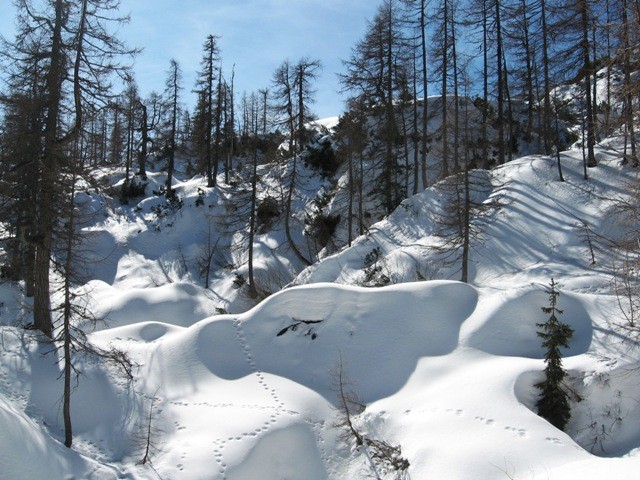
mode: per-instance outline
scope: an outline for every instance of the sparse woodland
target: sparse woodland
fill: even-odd
[[[128,20],[117,0],[17,0],[16,37],[0,39],[0,281],[16,285],[29,307],[24,324],[59,357],[65,390],[61,392],[66,447],[73,446],[71,397],[87,356],[112,363],[131,381],[137,366],[124,349],[93,346],[87,335],[103,319],[93,313],[87,282],[103,260],[93,251],[92,227],[113,211],[129,219],[139,215],[155,234],[174,233],[184,209],[197,209],[199,221],[182,235],[199,235],[202,241],[184,248],[170,265],[157,253],[158,275],[148,281],[156,286],[192,282],[217,302],[216,313],[226,313],[225,295],[238,295],[247,309],[314,271],[306,269],[335,253],[360,248],[361,267],[350,283],[368,287],[435,279],[473,283],[476,265],[484,260],[479,252],[491,236],[490,224],[511,201],[500,168],[526,155],[542,155],[553,164],[555,181],[565,186],[563,150],[581,151],[580,178],[591,193],[600,187],[588,183],[600,164],[598,148],[608,137],[620,140],[607,146],[630,172],[626,188],[601,194],[607,206],[607,234],[576,217],[576,234],[589,249],[592,266],[611,279],[621,320],[615,325],[634,346],[640,336],[640,189],[635,172],[640,162],[636,133],[640,116],[640,3],[626,0],[383,0],[338,74],[347,102],[337,124],[327,127],[313,114],[314,94],[323,61],[314,58],[284,59],[255,92],[235,92],[235,65],[244,59],[225,58],[215,31],[203,39],[196,85],[185,85],[179,59],[167,59],[165,90],[141,96],[131,69],[140,45],[126,45],[116,37],[117,27]],[[363,448],[378,471],[406,476],[410,450],[360,429],[365,403],[346,378],[341,367],[330,372],[344,441]],[[574,330],[556,319],[557,284],[551,281],[549,322],[537,324],[547,355],[547,381],[534,384],[546,397],[539,401],[540,415],[561,429],[570,428],[571,374],[562,369],[560,348],[568,348]],[[440,263],[414,265],[366,239],[373,224],[405,211],[429,220],[429,255]],[[144,465],[160,450],[161,390],[159,385],[144,407]],[[310,329],[303,341],[321,342],[326,321],[302,320]],[[180,185],[183,178],[199,179],[197,199],[186,198]],[[289,342],[301,321],[294,320],[276,336]],[[434,200],[426,206],[410,199],[430,189]],[[184,104],[184,91],[196,91],[195,105]],[[246,341],[237,321],[234,339]],[[603,432],[592,443],[602,445]]]

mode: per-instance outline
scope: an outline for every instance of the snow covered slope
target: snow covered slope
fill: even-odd
[[[469,285],[457,281],[458,269],[433,248],[439,241],[433,221],[443,197],[437,186],[403,202],[402,207],[347,249],[307,269],[291,287],[275,293],[245,313],[213,315],[223,300],[191,282],[179,258],[167,255],[168,246],[180,245],[186,257],[202,237],[193,208],[170,218],[145,219],[148,210],[126,212],[127,221],[109,217],[95,228],[94,251],[104,254],[98,276],[86,285],[96,313],[106,315],[111,321],[89,336],[99,346],[126,350],[134,363],[134,380],[129,382],[116,367],[86,356],[76,357],[82,375],[72,398],[75,450],[61,448],[62,429],[60,368],[50,345],[39,343],[33,333],[11,326],[25,310],[17,288],[0,284],[0,418],[0,479],[79,479],[327,479],[394,478],[463,480],[526,479],[588,480],[637,478],[640,462],[638,347],[617,328],[622,318],[610,284],[610,252],[593,242],[594,265],[583,232],[608,233],[614,227],[608,212],[611,194],[624,194],[625,184],[633,175],[611,150],[598,151],[600,165],[582,179],[580,151],[568,151],[562,156],[567,182],[558,182],[555,162],[545,157],[526,157],[494,170],[485,200],[499,197],[503,206],[485,218],[485,238],[473,245]],[[563,364],[569,371],[573,414],[565,434],[534,413],[538,392],[532,385],[541,380],[544,364],[536,324],[547,320],[540,307],[548,305],[547,285],[552,277],[560,284],[562,317],[575,331]],[[362,398],[367,408],[353,419],[366,437],[399,446],[410,465],[407,472],[385,469],[339,427],[335,386],[332,381],[341,364],[344,378]],[[390,279],[384,288],[364,288],[365,260],[376,248],[378,272]],[[196,180],[177,185],[187,202],[196,201]],[[233,287],[226,277],[215,285],[222,298]],[[151,463],[140,464],[148,444]],[[219,205],[210,191],[204,205]],[[153,236],[153,225],[172,235]],[[264,236],[265,245],[278,239]]]
[[[523,157],[487,173],[492,189],[484,203],[499,200],[500,206],[481,219],[484,233],[472,242],[469,280],[474,285],[501,289],[534,282],[545,284],[554,276],[567,288],[584,292],[607,290],[610,282],[606,269],[610,264],[609,252],[599,249],[595,236],[612,233],[607,211],[614,199],[619,198],[634,173],[619,166],[619,156],[612,150],[601,148],[598,152],[599,166],[588,171],[589,179],[584,181],[581,152],[577,150],[563,151],[562,160],[565,182],[560,182],[555,159],[539,156]],[[459,262],[452,265],[437,247],[441,244],[438,234],[437,218],[444,201],[443,187],[438,185],[406,200],[386,219],[372,226],[366,234],[356,240],[352,246],[311,266],[296,279],[295,283],[334,282],[359,285],[364,282],[367,254],[379,248],[378,264],[382,272],[394,283],[425,278],[459,278]],[[591,232],[595,259],[593,264],[585,227]]]

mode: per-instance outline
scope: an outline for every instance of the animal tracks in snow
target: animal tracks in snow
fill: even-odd
[[[495,424],[495,420],[491,419],[487,419],[483,417],[479,416],[476,416],[475,419],[485,424],[486,425],[490,426]]]
[[[548,441],[548,442],[559,446],[563,446],[564,444],[561,440],[555,437],[546,437],[546,441]]]
[[[517,437],[525,437],[529,435],[525,429],[520,429],[513,427],[509,426],[505,426],[504,428],[505,430],[513,432]]]
[[[267,394],[266,404],[258,404],[210,403],[206,402],[194,403],[190,405],[185,402],[171,402],[174,406],[179,407],[197,406],[215,410],[246,410],[248,416],[250,411],[255,412],[258,416],[252,426],[247,425],[236,434],[231,435],[213,440],[212,456],[217,465],[217,478],[226,478],[229,466],[225,460],[225,452],[246,441],[254,442],[278,426],[283,418],[300,417],[300,412],[285,408],[285,402],[281,399],[277,389],[270,385],[267,377],[258,367],[246,338],[241,321],[236,318],[233,322],[236,337],[244,360],[259,387]],[[323,431],[324,427],[324,422],[315,423],[306,419],[302,419],[304,423],[308,425],[313,432],[320,456],[326,467],[330,460],[324,445]],[[180,429],[179,424],[175,422],[176,427]]]
[[[474,421],[486,427],[500,428],[499,422],[493,418],[477,415],[473,417],[468,416],[463,409],[449,408],[443,408],[435,406],[426,406],[425,408],[415,412],[416,414],[427,413],[433,415],[437,415],[441,413],[445,413],[449,416],[462,420],[473,418]],[[505,425],[501,427],[504,431],[509,433],[518,438],[524,438],[529,437],[529,433],[526,429],[515,427],[509,425]],[[561,445],[564,445],[558,438],[546,438],[547,441]],[[404,415],[412,415],[414,411],[410,409],[404,410]]]

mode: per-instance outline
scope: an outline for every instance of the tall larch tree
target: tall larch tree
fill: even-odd
[[[175,59],[171,59],[165,85],[166,87],[165,93],[168,104],[168,112],[165,150],[167,158],[167,167],[166,198],[169,200],[173,199],[175,195],[172,185],[175,166],[175,158],[177,146],[178,120],[180,109],[180,95],[182,74],[178,63]]]

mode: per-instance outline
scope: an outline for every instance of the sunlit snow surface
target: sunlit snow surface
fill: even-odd
[[[623,192],[630,174],[613,154],[599,150],[600,166],[589,171],[590,181],[583,181],[579,151],[563,154],[566,182],[559,183],[554,160],[529,156],[495,170],[492,181],[505,206],[487,221],[487,239],[473,251],[470,285],[448,280],[402,283],[381,288],[357,287],[366,254],[379,246],[397,279],[422,267],[436,278],[455,278],[428,248],[433,243],[432,213],[437,204],[437,188],[407,199],[401,207],[348,248],[303,272],[295,286],[274,294],[246,313],[213,316],[221,298],[228,298],[229,286],[207,291],[179,278],[179,256],[169,261],[166,239],[135,218],[109,218],[93,241],[106,253],[100,275],[87,286],[97,313],[111,320],[89,337],[102,347],[115,346],[128,352],[134,363],[135,380],[128,382],[115,368],[89,358],[78,361],[83,374],[73,395],[74,451],[62,448],[61,387],[55,358],[27,332],[11,326],[0,327],[0,478],[8,480],[73,478],[188,479],[344,479],[375,478],[376,474],[363,450],[340,440],[329,374],[339,363],[368,406],[356,423],[370,436],[400,446],[411,466],[401,479],[541,479],[568,480],[637,478],[640,467],[640,376],[636,370],[638,351],[614,327],[622,319],[605,270],[609,252],[596,249],[597,263],[591,266],[589,250],[577,234],[580,220],[597,232],[609,228],[605,193]],[[584,401],[573,403],[573,416],[565,434],[535,415],[536,389],[544,364],[535,324],[547,320],[541,308],[549,303],[545,291],[552,276],[560,284],[562,320],[576,330],[564,362],[571,375],[570,386]],[[1,285],[2,320],[19,317],[23,309],[13,286]],[[191,247],[187,233],[199,229],[196,208],[185,208],[179,219],[183,253]],[[141,465],[148,430],[152,439],[151,464]],[[183,190],[192,201],[198,184],[185,182]]]

